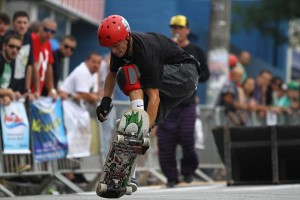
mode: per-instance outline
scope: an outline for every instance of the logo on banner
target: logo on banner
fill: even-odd
[[[13,132],[20,132],[24,131],[27,126],[24,122],[23,118],[15,113],[13,112],[9,113],[5,113],[4,119],[4,123],[7,128],[13,130],[15,131]]]

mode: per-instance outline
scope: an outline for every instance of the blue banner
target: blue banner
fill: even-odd
[[[30,103],[30,108],[32,123],[31,129],[32,131],[33,140],[34,162],[42,162],[56,159],[65,158],[67,153],[67,141],[63,123],[62,116],[62,108],[61,99],[57,99],[56,101],[49,97],[43,97]]]
[[[13,101],[7,106],[1,105],[0,110],[1,108],[1,128],[2,132],[3,150],[3,154],[28,154],[32,152],[30,152],[29,143],[30,136],[29,127],[29,123],[25,107],[23,102]]]

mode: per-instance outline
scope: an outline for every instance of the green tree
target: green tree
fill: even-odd
[[[263,36],[267,36],[272,38],[274,43],[274,53],[273,57],[274,59],[273,64],[276,64],[277,51],[277,47],[282,44],[288,42],[288,36],[286,30],[285,32],[280,29],[280,24],[283,22],[289,22],[289,21],[300,17],[300,0],[256,0],[258,1],[238,2],[234,2],[232,9],[234,17],[236,20],[232,21],[232,31],[234,32],[238,31],[242,29],[246,30],[250,30],[257,29]]]

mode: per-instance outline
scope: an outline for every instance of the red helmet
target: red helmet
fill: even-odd
[[[97,37],[98,35],[98,41],[101,46],[110,46],[120,41],[125,40],[130,32],[130,27],[126,19],[119,15],[110,15],[101,21],[101,23],[98,28],[98,32]]]
[[[237,64],[238,60],[237,56],[233,54],[230,54],[229,57],[229,61],[228,59],[229,65],[230,68],[236,67],[234,66]]]

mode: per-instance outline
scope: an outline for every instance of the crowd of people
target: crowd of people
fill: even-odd
[[[103,57],[98,53],[94,52],[87,54],[86,59],[64,80],[62,80],[62,73],[64,69],[64,63],[65,59],[71,56],[76,48],[77,44],[76,38],[71,35],[66,35],[61,38],[57,49],[52,48],[50,40],[54,38],[57,30],[57,25],[56,21],[50,18],[45,18],[43,21],[30,24],[29,14],[23,10],[14,12],[12,19],[5,13],[0,13],[0,48],[1,52],[0,57],[0,104],[7,106],[13,101],[23,98],[30,102],[38,98],[50,96],[55,100],[59,97],[63,99],[71,99],[77,103],[88,102],[95,105],[101,99],[101,88],[98,87],[100,66]],[[30,170],[31,166],[21,164],[15,167],[18,172]],[[66,174],[67,178],[76,180],[77,176],[70,176],[73,174]]]
[[[81,73],[74,75],[75,73],[69,74],[67,79],[63,83],[62,74],[64,66],[64,60],[72,55],[76,48],[77,42],[76,38],[71,35],[66,35],[61,38],[58,49],[52,48],[50,40],[54,38],[57,30],[57,23],[49,17],[40,22],[35,22],[31,24],[28,13],[24,11],[18,11],[13,14],[11,23],[10,17],[5,13],[0,13],[0,27],[1,33],[0,44],[1,50],[0,63],[1,67],[0,76],[0,99],[2,104],[7,105],[13,100],[17,100],[23,97],[31,101],[42,96],[50,96],[55,99],[60,96],[62,99],[71,98],[78,101],[83,100],[94,104],[101,99],[100,87],[98,87],[99,79],[99,73],[102,57],[99,53],[91,52],[83,63],[76,67],[79,69],[74,71],[80,71],[79,68],[92,72],[87,74],[92,76],[83,77]],[[75,79],[83,81],[73,81],[72,86],[68,86],[71,79]]]
[[[258,118],[265,119],[268,112],[276,114],[291,114],[300,111],[299,98],[300,84],[295,81],[284,82],[282,78],[278,76],[274,76],[270,70],[262,70],[257,77],[247,76],[245,68],[249,63],[251,59],[250,53],[244,51],[238,56],[231,53],[229,57],[229,64],[230,70],[229,77],[229,81],[225,83],[221,91],[217,104],[224,107],[227,116],[233,125],[251,125],[253,124],[248,124],[247,113],[255,112]]]

